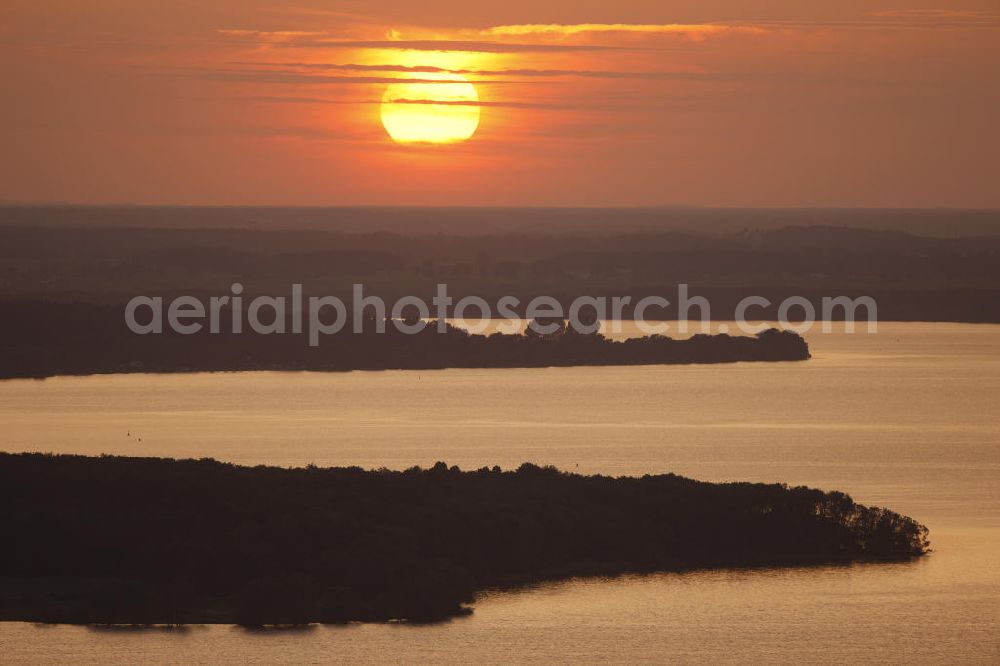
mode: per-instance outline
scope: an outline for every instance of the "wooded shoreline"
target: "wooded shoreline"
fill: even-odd
[[[861,506],[844,494],[778,484],[704,483],[672,475],[630,477],[581,476],[527,463],[513,472],[490,467],[468,472],[440,463],[429,469],[389,470],[245,467],[214,461],[1,453],[0,458],[0,525],[7,545],[0,552],[0,619],[87,624],[135,624],[236,623],[251,626],[403,620],[426,623],[465,614],[479,591],[577,576],[734,567],[771,567],[907,560],[928,552],[927,528],[890,510]]]

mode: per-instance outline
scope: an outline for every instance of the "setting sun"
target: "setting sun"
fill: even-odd
[[[401,143],[449,143],[467,140],[472,137],[478,128],[480,115],[479,98],[474,86],[459,75],[452,74],[435,76],[447,82],[437,83],[407,83],[389,84],[383,96],[381,106],[381,120],[392,140]]]

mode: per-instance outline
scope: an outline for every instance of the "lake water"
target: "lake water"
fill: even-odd
[[[246,464],[388,467],[426,466],[440,460],[466,468],[536,461],[583,473],[630,475],[670,471],[705,480],[780,481],[846,491],[861,502],[888,506],[929,525],[934,553],[915,563],[745,572],[727,571],[570,581],[523,591],[485,594],[471,616],[438,626],[372,625],[316,628],[294,632],[252,632],[228,626],[142,631],[0,623],[0,655],[9,662],[270,662],[387,661],[544,662],[645,661],[998,662],[1000,653],[1000,326],[881,322],[878,334],[809,333],[814,359],[799,363],[400,372],[139,375],[0,382],[2,450],[215,458]]]

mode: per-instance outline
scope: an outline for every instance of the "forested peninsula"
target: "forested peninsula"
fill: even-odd
[[[773,484],[699,482],[670,474],[633,477],[582,476],[528,463],[511,472],[489,467],[467,472],[439,463],[428,469],[366,471],[359,468],[306,468],[244,467],[215,461],[2,453],[0,457],[0,580],[0,620],[117,625],[231,623],[253,626],[400,620],[430,623],[466,613],[480,591],[579,576],[717,568],[774,567],[909,560],[928,552],[927,529],[914,520],[886,509],[861,506],[844,493]]]
[[[161,333],[137,334],[127,328],[120,307],[62,303],[0,303],[0,320],[16,324],[0,328],[0,378],[41,378],[60,375],[234,371],[328,371],[466,368],[523,368],[530,367],[717,363],[747,361],[796,361],[810,358],[808,343],[795,332],[769,329],[752,336],[698,334],[678,340],[661,334],[616,341],[599,333],[579,333],[563,320],[553,320],[554,332],[537,335],[531,328],[520,334],[474,334],[448,323],[442,332],[433,320],[417,333],[404,333],[390,323],[379,333],[371,320],[360,334],[348,329],[325,337],[312,346],[306,333],[260,334],[250,331],[212,333],[205,329],[191,336],[166,330]]]

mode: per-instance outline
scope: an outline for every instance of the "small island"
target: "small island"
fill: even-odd
[[[774,484],[700,482],[669,474],[634,477],[580,476],[529,463],[509,472],[495,467],[466,472],[441,462],[428,469],[366,471],[359,468],[305,468],[245,467],[215,461],[0,453],[0,526],[5,544],[0,551],[0,620],[113,625],[235,623],[250,626],[292,626],[320,623],[406,621],[431,623],[467,613],[478,592],[576,576],[614,575],[632,572],[680,572],[693,569],[776,567],[910,560],[928,552],[927,529],[914,520],[886,509],[861,506],[843,493]]]
[[[520,334],[472,334],[461,328],[430,321],[419,333],[404,333],[389,324],[381,334],[369,326],[359,333],[346,330],[323,338],[320,345],[311,346],[305,333],[265,334],[202,331],[188,336],[172,332],[139,336],[126,327],[119,308],[106,306],[22,303],[0,306],[0,313],[18,326],[0,327],[0,378],[40,378],[62,375],[236,371],[292,371],[423,370],[451,368],[524,368],[558,366],[701,364],[752,361],[799,361],[811,358],[807,342],[795,332],[769,329],[752,336],[697,334],[682,340],[660,335],[614,341],[598,332],[581,333],[561,319],[543,323],[553,331],[539,334],[531,326]]]

